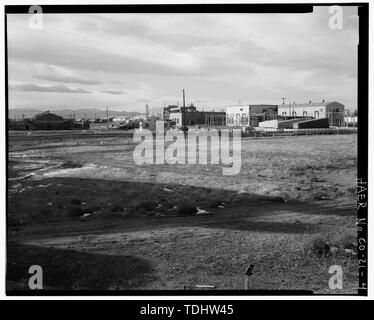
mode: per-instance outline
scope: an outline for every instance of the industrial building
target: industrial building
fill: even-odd
[[[177,105],[168,105],[168,106],[163,108],[163,119],[165,120],[169,120],[170,118],[170,113],[174,113],[179,111],[179,106]]]
[[[244,105],[232,106],[226,107],[226,120],[227,126],[250,126],[257,127],[260,122],[268,120],[277,119],[278,113],[278,105],[258,104],[256,105]]]
[[[283,119],[300,118],[306,118],[310,117],[314,119],[328,118],[330,126],[342,126],[344,123],[344,105],[340,103],[336,102],[326,102],[323,100],[320,102],[312,102],[300,104],[284,104],[278,106],[278,117]]]
[[[344,118],[344,122],[345,126],[356,127],[357,127],[358,121],[358,117],[356,116],[345,116]]]
[[[48,111],[35,115],[32,119],[27,118],[20,120],[8,120],[8,126],[9,130],[69,130],[74,128],[74,119],[66,119],[62,117],[52,113]]]
[[[33,125],[39,130],[60,130],[64,129],[65,125],[67,124],[63,117],[57,115],[49,112],[50,111],[46,111],[33,117],[32,120]]]
[[[223,112],[207,111],[197,111],[196,107],[192,104],[187,107],[180,107],[179,110],[170,112],[168,115],[169,120],[173,121],[176,127],[180,128],[184,126],[216,127],[222,127],[226,125],[226,113],[222,111]]]

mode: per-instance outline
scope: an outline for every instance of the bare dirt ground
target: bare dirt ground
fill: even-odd
[[[128,134],[78,134],[60,133],[9,134],[8,178],[8,289],[27,289],[28,267],[35,264],[43,266],[45,289],[195,289],[198,284],[214,285],[218,289],[243,289],[243,273],[249,263],[255,264],[253,289],[305,289],[320,293],[357,293],[357,262],[354,254],[355,228],[355,184],[357,161],[357,135],[325,135],[242,139],[242,169],[237,176],[222,176],[222,165],[135,165],[131,155],[135,146]],[[329,267],[335,264],[343,267],[343,290],[329,290]],[[199,215],[196,207],[207,212]]]

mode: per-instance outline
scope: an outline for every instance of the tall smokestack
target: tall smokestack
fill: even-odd
[[[149,116],[149,107],[147,103],[146,106],[146,116],[145,114],[146,118],[146,122],[148,120]]]

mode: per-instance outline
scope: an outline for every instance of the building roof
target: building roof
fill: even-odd
[[[247,111],[252,115],[268,113],[277,113],[278,105],[263,104],[259,104],[253,105],[255,104],[251,104],[249,105],[245,105],[231,106],[236,109],[231,109],[232,111],[230,112],[234,112],[239,108],[243,109],[243,111]],[[228,112],[228,108],[230,108],[231,107],[226,107],[226,112]]]
[[[298,104],[286,104],[278,105],[278,107],[290,107],[295,108],[300,107],[304,108],[307,107],[311,107],[326,106],[333,103],[339,103],[335,101],[322,101],[320,102],[314,102]]]
[[[276,107],[279,105],[273,104],[243,104],[241,105],[236,105],[226,106],[223,108],[233,107],[237,107],[235,108],[242,107]]]
[[[130,117],[117,116],[119,117],[114,117],[113,116],[112,121],[124,121],[128,119]]]
[[[216,115],[221,114],[225,114],[225,111],[201,111],[195,110],[197,111],[189,112],[184,112],[184,114],[218,114]],[[169,113],[169,115],[180,114],[182,114],[182,112],[178,110],[179,111],[173,111]]]
[[[62,121],[63,119],[63,117],[57,115],[49,112],[50,111],[46,111],[46,112],[41,113],[34,116],[33,119],[33,120],[40,121]]]

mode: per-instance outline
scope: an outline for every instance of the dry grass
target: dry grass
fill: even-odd
[[[22,140],[13,141],[10,155],[11,179],[31,174],[29,178],[10,180],[8,222],[11,245],[8,258],[9,282],[25,288],[24,269],[29,264],[43,264],[53,274],[46,278],[48,288],[163,289],[193,288],[197,284],[213,284],[219,289],[243,289],[243,273],[249,262],[255,265],[254,289],[308,289],[328,294],[329,265],[340,264],[344,271],[344,290],[336,293],[355,293],[357,286],[357,265],[355,257],[346,253],[344,249],[354,247],[355,223],[354,201],[356,166],[356,135],[337,136],[307,136],[243,140],[242,170],[238,176],[222,176],[221,166],[184,165],[159,165],[135,166],[132,160],[133,145],[130,140],[118,137],[107,139],[103,145],[92,139],[80,139],[78,144],[48,141],[48,145],[22,146]],[[322,243],[339,248],[334,254],[318,253]],[[60,271],[65,275],[64,268],[73,274],[63,283],[56,277]],[[131,263],[131,268],[123,274],[120,270],[123,263]],[[210,213],[199,216],[195,214],[196,206]],[[60,266],[51,258],[56,255],[65,262]],[[98,285],[93,284],[95,276],[101,278]],[[316,250],[307,252],[316,245]]]

